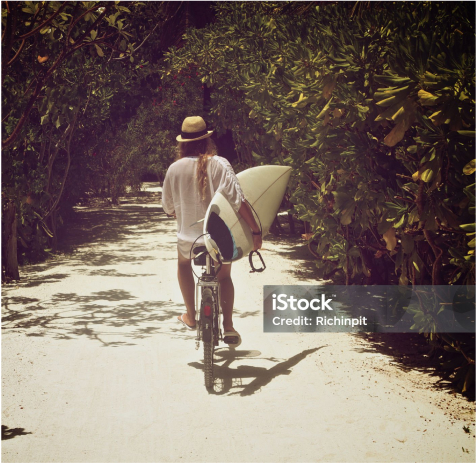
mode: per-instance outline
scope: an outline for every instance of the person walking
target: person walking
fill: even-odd
[[[253,250],[259,250],[262,245],[261,231],[245,198],[231,164],[224,158],[217,155],[216,147],[211,138],[213,131],[208,129],[205,122],[200,115],[184,118],[180,135],[176,137],[177,143],[177,160],[170,165],[165,177],[162,190],[162,205],[165,212],[177,218],[178,280],[186,308],[186,312],[177,318],[187,329],[195,329],[195,284],[191,264],[190,252],[194,242],[198,245],[203,245],[201,221],[204,217],[212,197],[212,192],[220,191],[227,199],[234,210],[240,214],[250,228],[253,236]],[[231,263],[222,265],[217,276],[220,283],[221,303],[223,318],[224,342],[235,348],[241,344],[241,335],[234,329],[233,320],[234,288],[231,276]]]

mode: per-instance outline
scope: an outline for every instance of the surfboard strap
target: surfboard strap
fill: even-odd
[[[262,257],[258,250],[254,251],[251,251],[249,254],[249,262],[252,270],[250,270],[250,273],[257,272],[262,272],[265,270],[266,266]],[[263,267],[262,268],[258,268],[254,267],[252,257],[254,252],[255,253],[256,253],[260,259]]]

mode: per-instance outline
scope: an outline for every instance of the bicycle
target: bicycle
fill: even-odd
[[[205,386],[212,389],[214,382],[214,352],[220,341],[224,341],[223,333],[221,328],[222,324],[222,311],[220,303],[220,285],[217,276],[223,263],[219,252],[212,247],[212,252],[216,253],[214,260],[205,246],[197,246],[190,251],[194,253],[193,264],[202,266],[202,276],[196,275],[197,279],[195,299],[197,302],[197,308],[195,318],[197,328],[196,345],[197,351],[200,347],[200,342],[203,343],[203,356]],[[263,259],[258,251],[252,251],[249,256],[249,261],[253,272],[261,272],[266,268]],[[252,256],[255,252],[259,257],[263,266],[262,268],[257,268],[253,265]]]
[[[214,364],[214,350],[219,345],[219,341],[223,341],[223,334],[221,328],[222,311],[220,304],[220,286],[217,275],[222,265],[218,252],[217,257],[218,262],[212,266],[212,259],[205,246],[199,246],[194,249],[195,258],[193,258],[194,264],[202,266],[202,276],[197,276],[196,293],[195,300],[197,301],[196,320],[197,331],[196,342],[196,349],[199,350],[201,340],[203,344],[205,387],[210,388],[213,386],[214,380],[213,368]]]

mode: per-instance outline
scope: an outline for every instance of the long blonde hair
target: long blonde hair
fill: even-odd
[[[179,142],[177,146],[177,158],[182,158],[192,156],[198,157],[197,166],[197,177],[201,199],[205,201],[207,188],[207,163],[208,157],[217,155],[216,146],[212,139],[209,137],[205,139],[187,142]]]

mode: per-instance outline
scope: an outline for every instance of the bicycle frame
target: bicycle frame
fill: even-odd
[[[198,350],[200,342],[203,340],[202,331],[201,317],[202,311],[202,295],[207,288],[210,289],[213,296],[212,318],[217,324],[216,328],[219,337],[213,341],[216,346],[220,340],[223,340],[223,335],[221,327],[222,321],[222,312],[220,304],[220,284],[216,276],[216,270],[213,266],[211,256],[206,252],[206,260],[205,269],[200,277],[198,277],[198,281],[196,285],[196,292],[195,296],[196,304],[196,315],[195,315],[197,327],[196,348]]]
[[[221,330],[221,321],[222,313],[220,305],[220,285],[216,276],[220,269],[221,262],[218,267],[212,267],[211,257],[208,252],[202,251],[193,263],[203,266],[203,255],[205,258],[205,268],[198,280],[196,287],[196,324],[197,328],[196,349],[200,348],[200,341],[202,341],[204,357],[203,359],[205,383],[206,388],[212,388],[214,383],[214,373],[213,369],[214,361],[214,349],[223,338],[223,334]]]

